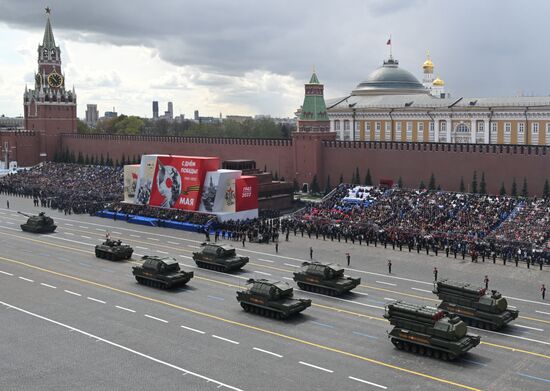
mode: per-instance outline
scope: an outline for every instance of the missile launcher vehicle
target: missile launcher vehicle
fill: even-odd
[[[28,218],[27,222],[20,225],[21,229],[26,232],[37,233],[53,233],[58,226],[54,224],[54,220],[43,212],[41,212],[37,215],[30,215],[20,212],[16,212]]]
[[[510,322],[518,317],[520,311],[508,309],[507,301],[497,290],[492,290],[490,294],[486,292],[486,288],[476,287],[466,283],[443,280],[434,283],[433,293],[437,295],[442,301],[439,308],[452,314],[458,315],[467,323],[472,326],[490,330],[498,330],[504,327]]]
[[[242,291],[237,291],[237,299],[240,303],[242,308],[247,312],[252,312],[261,315],[278,319],[285,319],[302,311],[311,305],[311,300],[307,299],[293,299],[293,288],[285,282],[279,281],[271,281],[264,279],[249,279],[246,283],[250,286]]]
[[[198,267],[224,272],[241,269],[249,261],[248,257],[237,256],[235,248],[231,245],[225,244],[203,243],[201,251],[193,253],[193,258]]]
[[[344,275],[344,270],[340,265],[333,263],[309,262],[303,262],[300,272],[294,272],[294,281],[296,281],[300,289],[332,296],[339,296],[350,291],[359,285],[362,279],[358,278],[354,278]]]
[[[96,257],[116,261],[130,259],[133,253],[133,249],[128,245],[124,244],[119,240],[108,239],[101,244],[95,245],[95,253]]]
[[[384,318],[388,319],[391,325],[395,326],[390,332],[388,336],[396,348],[445,360],[453,360],[465,353],[480,343],[480,336],[467,333],[467,326],[458,316],[446,315],[444,311],[433,307],[414,305],[399,301],[386,305]]]
[[[150,256],[146,255],[141,258],[144,261],[142,265],[133,267],[133,273],[138,283],[156,288],[169,289],[178,286],[184,285],[194,276],[194,272],[186,272],[180,269],[179,264],[174,258],[168,257]]]

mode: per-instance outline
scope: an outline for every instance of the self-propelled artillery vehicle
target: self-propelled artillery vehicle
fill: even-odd
[[[26,223],[20,225],[21,229],[26,232],[37,233],[53,233],[58,226],[54,224],[54,220],[43,212],[41,212],[37,215],[30,215],[20,212],[16,212],[28,218]]]
[[[303,290],[334,296],[338,296],[350,291],[359,285],[362,279],[358,278],[354,278],[344,275],[344,270],[340,265],[333,263],[324,263],[313,261],[315,262],[303,262],[300,272],[294,272],[294,279],[299,287]]]
[[[507,301],[500,293],[495,290],[488,294],[485,288],[477,287],[473,286],[468,283],[443,280],[434,284],[433,293],[437,294],[442,301],[439,308],[450,313],[460,316],[465,322],[474,327],[478,327],[491,330],[498,330],[504,327],[510,322],[518,317],[520,311],[508,309]]]
[[[248,288],[242,291],[237,291],[237,299],[240,303],[242,308],[247,312],[252,312],[261,315],[278,319],[285,319],[302,311],[311,305],[311,300],[307,299],[293,299],[293,288],[285,282],[281,281],[271,281],[264,279],[249,279],[247,282]]]
[[[95,246],[95,253],[96,257],[116,261],[130,259],[133,253],[133,250],[131,246],[124,244],[119,240],[108,239],[102,243]]]
[[[198,267],[224,272],[241,269],[245,264],[249,262],[249,257],[237,256],[235,248],[231,245],[225,244],[203,243],[201,251],[193,253],[193,258]]]
[[[193,271],[187,272],[180,269],[179,264],[174,258],[168,257],[150,256],[146,255],[141,258],[144,261],[142,265],[133,267],[133,273],[138,283],[153,287],[167,289],[173,288],[173,287],[185,285],[194,275]]]
[[[467,333],[467,326],[458,316],[448,315],[442,310],[433,307],[414,305],[398,301],[386,306],[384,317],[395,327],[390,331],[388,336],[395,347],[399,349],[446,360],[453,360],[479,344],[481,340],[479,336]]]

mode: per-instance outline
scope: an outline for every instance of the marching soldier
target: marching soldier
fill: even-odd
[[[387,264],[388,266],[388,273],[391,274],[392,272],[392,264],[391,260],[388,260]]]
[[[489,279],[487,275],[485,275],[484,279],[485,287],[486,291],[488,289]]]
[[[437,281],[438,279],[438,271],[437,267],[434,267],[433,271],[434,277],[434,281]]]
[[[541,289],[542,299],[545,300],[545,298],[546,288],[544,284],[542,284]]]

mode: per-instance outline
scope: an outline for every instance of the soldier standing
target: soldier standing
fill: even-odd
[[[276,253],[278,253],[278,249],[279,247],[278,242],[275,242],[275,249]]]
[[[434,281],[437,281],[438,279],[438,271],[437,267],[434,267],[433,271],[434,277]]]
[[[9,200],[6,201],[7,207],[7,209],[11,209],[10,208]]]
[[[540,291],[541,290],[542,297],[543,301],[545,298],[546,288],[544,284],[543,283],[541,287]]]
[[[488,289],[489,279],[487,275],[485,275],[484,279],[485,287],[486,291]]]
[[[391,274],[392,270],[392,264],[391,260],[388,260],[387,264],[388,266],[388,273]]]
[[[310,260],[314,259],[313,258],[313,249],[311,246],[309,250]]]
[[[347,265],[348,266],[350,266],[350,253],[346,253]]]

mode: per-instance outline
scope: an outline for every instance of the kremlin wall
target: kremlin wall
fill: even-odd
[[[514,177],[519,190],[526,177],[530,196],[542,194],[544,181],[550,177],[550,97],[512,98],[452,98],[443,88],[443,80],[433,77],[433,62],[424,63],[424,84],[420,84],[410,73],[398,67],[398,61],[391,57],[347,96],[325,102],[323,86],[314,73],[305,87],[304,101],[299,111],[298,130],[288,139],[187,138],[181,137],[76,134],[76,91],[65,90],[65,77],[61,69],[61,51],[55,43],[49,13],[43,42],[38,49],[38,70],[35,74],[35,89],[24,89],[25,131],[0,132],[0,146],[8,148],[10,160],[16,160],[21,167],[53,159],[55,152],[67,150],[89,156],[108,156],[114,160],[146,154],[163,154],[216,156],[223,160],[248,159],[289,181],[296,179],[300,186],[311,183],[315,174],[322,190],[329,175],[333,187],[342,176],[348,183],[357,167],[362,180],[369,168],[374,184],[382,180],[397,182],[400,177],[405,187],[417,188],[422,180],[427,186],[431,174],[435,174],[436,184],[445,190],[458,191],[462,176],[467,190],[475,170],[479,179],[484,172],[488,192],[496,194],[503,182],[509,193]]]

